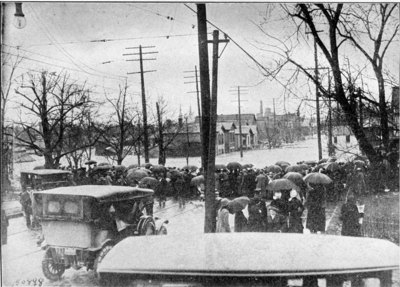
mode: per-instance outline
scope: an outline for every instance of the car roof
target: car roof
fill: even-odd
[[[307,234],[255,233],[216,233],[191,236],[184,235],[174,236],[131,237],[125,239],[114,247],[103,260],[98,270],[101,273],[198,276],[292,276],[299,276],[325,274],[333,274],[390,270],[399,268],[399,247],[388,241],[376,239],[326,235]]]
[[[27,173],[37,175],[43,175],[60,174],[71,174],[71,172],[67,170],[51,169],[37,169],[39,170],[21,171],[21,175],[23,173]]]
[[[150,189],[141,188],[126,186],[98,185],[79,185],[77,186],[73,186],[61,187],[40,191],[35,191],[34,194],[44,194],[76,196],[82,196],[91,197],[99,199],[103,199],[116,198],[114,199],[123,198],[142,197],[147,196],[151,196],[154,192]]]

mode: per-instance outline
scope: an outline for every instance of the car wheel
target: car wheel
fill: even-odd
[[[162,226],[158,232],[158,235],[167,235],[168,233],[167,232],[167,228],[164,226]]]
[[[46,252],[42,261],[42,269],[44,276],[48,279],[52,281],[56,281],[60,279],[65,270],[65,268],[64,264],[56,263],[52,256],[52,252],[49,248]]]
[[[145,227],[144,230],[144,234],[142,235],[148,236],[155,235],[156,233],[155,226],[152,222],[148,222]]]

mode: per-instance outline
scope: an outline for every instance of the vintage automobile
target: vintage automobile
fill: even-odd
[[[37,169],[39,170],[21,171],[21,179],[20,179],[22,190],[44,190],[64,186],[69,186],[70,184],[69,176],[73,174],[69,170],[50,169]]]
[[[118,242],[128,236],[167,234],[166,225],[168,221],[152,217],[153,195],[153,190],[133,187],[115,186],[104,186],[84,185],[82,186],[71,186],[33,192],[33,207],[34,213],[41,221],[43,238],[42,247],[45,251],[42,267],[45,277],[51,280],[58,280],[67,268],[79,269],[85,266],[87,270],[92,269],[96,271],[98,265],[106,254]]]
[[[362,286],[368,282],[368,286],[392,287],[392,270],[399,270],[399,246],[388,241],[376,239],[312,234],[252,233],[211,233],[192,236],[186,235],[144,238],[126,238],[113,248],[106,256],[98,268],[101,286],[161,287],[214,286],[269,286],[273,287],[292,286]]]

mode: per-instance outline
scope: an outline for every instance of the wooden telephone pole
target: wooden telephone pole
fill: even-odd
[[[243,147],[242,130],[241,111],[241,102],[244,102],[248,100],[241,100],[240,96],[244,93],[242,92],[248,92],[241,89],[242,88],[245,86],[237,86],[237,93],[238,111],[238,115],[239,121],[238,119],[239,125],[239,143],[240,153],[240,157],[243,158]],[[233,90],[230,91],[233,92]],[[234,102],[236,102],[235,100]]]
[[[197,4],[197,17],[198,21],[200,73],[202,114],[202,142],[203,146],[202,155],[202,159],[203,167],[206,169],[205,174],[205,224],[204,229],[205,233],[215,232],[216,226],[215,191],[215,152],[216,130],[217,108],[217,96],[218,62],[218,47],[220,42],[228,42],[228,39],[220,40],[218,31],[213,31],[213,39],[211,42],[213,45],[212,95],[210,98],[210,84],[208,58],[208,43],[211,43],[207,39],[207,27],[206,8],[205,4]]]
[[[142,105],[143,119],[143,129],[144,141],[143,139],[144,149],[145,163],[149,163],[149,141],[148,136],[147,113],[147,108],[145,92],[144,73],[154,72],[157,70],[152,70],[144,71],[143,65],[143,61],[152,60],[157,60],[154,58],[149,58],[143,59],[143,55],[150,54],[154,54],[159,53],[155,51],[145,52],[141,50],[151,48],[155,48],[155,46],[143,46],[139,45],[138,47],[129,47],[125,49],[139,49],[139,53],[131,53],[123,54],[123,56],[135,55],[139,55],[139,59],[130,59],[125,61],[139,61],[140,65],[140,72],[136,72],[128,73],[126,74],[140,74],[141,78]]]

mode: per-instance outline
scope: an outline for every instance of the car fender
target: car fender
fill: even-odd
[[[158,234],[162,227],[165,226],[166,228],[166,225],[170,222],[166,219],[156,217],[154,219],[155,221],[155,225],[157,234]]]

